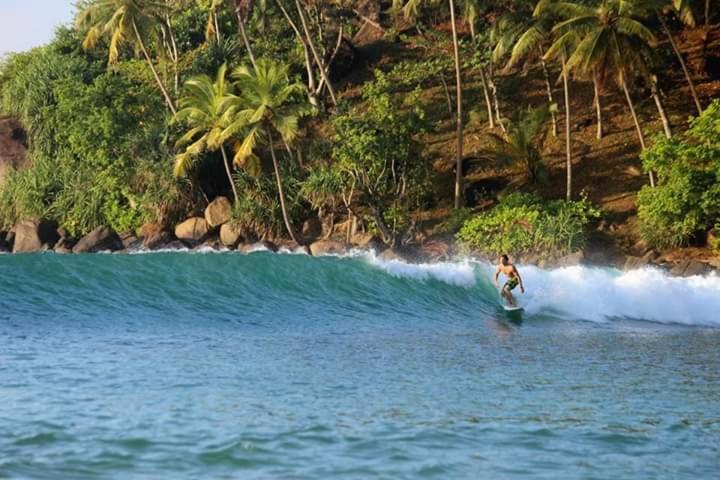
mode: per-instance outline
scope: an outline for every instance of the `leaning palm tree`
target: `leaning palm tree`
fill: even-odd
[[[597,6],[588,6],[578,3],[563,2],[553,3],[546,7],[564,19],[552,29],[560,36],[557,43],[563,38],[570,35],[581,39],[563,67],[565,72],[573,72],[582,77],[598,74],[601,80],[612,77],[623,91],[635,126],[642,150],[646,148],[645,138],[637,116],[629,89],[630,84],[636,75],[647,79],[651,76],[645,60],[647,50],[656,43],[655,35],[635,17],[632,3],[622,0],[604,0]],[[654,187],[654,175],[650,172],[650,182]],[[548,53],[554,50],[555,44]]]
[[[689,87],[691,95],[695,104],[699,116],[703,110],[698,97],[696,90],[685,61],[669,28],[665,18],[666,13],[674,13],[680,20],[684,24],[692,27],[696,25],[696,21],[688,0],[633,0],[634,8],[639,12],[643,12],[647,16],[656,16],[659,21],[663,31],[669,42],[678,60]]]
[[[309,104],[299,98],[306,94],[303,84],[290,82],[288,75],[288,66],[268,59],[260,59],[256,61],[257,69],[240,66],[233,71],[232,76],[241,94],[233,100],[227,116],[230,121],[223,133],[221,138],[230,138],[241,132],[243,139],[235,151],[234,162],[240,166],[244,166],[252,159],[256,159],[255,152],[260,142],[266,142],[271,155],[284,223],[290,236],[296,243],[301,244],[289,217],[284,194],[282,178],[275,149],[275,139],[279,138],[289,146],[297,136],[299,131],[298,120],[309,111]]]
[[[121,46],[127,44],[142,52],[163,95],[169,109],[175,114],[176,110],[173,102],[164,84],[160,78],[147,49],[146,39],[154,40],[157,45],[159,34],[163,27],[164,17],[168,9],[168,5],[162,1],[144,0],[93,0],[83,6],[76,19],[77,28],[86,32],[82,48],[89,49],[95,47],[101,39],[107,39],[109,43],[108,64],[115,64],[118,60]]]
[[[458,35],[456,21],[454,0],[448,0],[448,4],[451,24],[453,43],[454,57],[456,76],[456,138],[457,142],[456,151],[456,172],[454,198],[454,207],[457,209],[461,207],[462,199],[462,184],[463,180],[462,176],[463,138],[463,130],[462,89],[462,82]],[[418,16],[421,5],[432,0],[393,0],[393,10],[402,10],[405,16],[409,18]]]
[[[227,66],[223,64],[219,69],[214,81],[206,75],[196,76],[185,82],[186,95],[180,99],[179,104],[181,108],[175,116],[174,121],[187,125],[189,129],[176,143],[176,147],[186,149],[181,153],[177,154],[175,162],[174,172],[176,176],[186,175],[190,168],[198,157],[206,151],[221,151],[228,180],[233,191],[235,202],[238,203],[238,194],[233,180],[228,157],[225,147],[226,138],[223,134],[229,124],[232,113],[230,109],[237,97],[232,94],[230,85],[226,79]]]

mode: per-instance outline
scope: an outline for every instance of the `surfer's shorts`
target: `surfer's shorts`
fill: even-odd
[[[510,279],[504,284],[503,289],[506,290],[511,291],[517,287],[519,283],[517,279],[518,278],[514,278]]]

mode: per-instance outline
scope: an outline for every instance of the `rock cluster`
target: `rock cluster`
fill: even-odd
[[[144,224],[138,232],[118,234],[107,226],[101,226],[79,239],[74,239],[54,223],[38,219],[21,221],[9,231],[0,231],[0,252],[27,253],[53,250],[56,254],[110,252],[140,249],[144,250],[201,248],[228,249],[248,253],[260,250],[273,252],[303,250],[314,256],[345,254],[352,249],[375,251],[384,261],[423,262],[440,262],[452,260],[458,254],[451,238],[423,238],[416,244],[399,248],[388,248],[373,234],[360,231],[349,224],[343,229],[339,223],[335,231],[343,240],[331,235],[333,229],[314,218],[307,219],[300,229],[303,245],[284,239],[257,238],[232,220],[232,204],[226,197],[217,197],[207,207],[201,216],[190,217],[177,224],[172,232],[156,224]],[[606,252],[588,245],[591,254],[581,251],[559,258],[551,259],[529,256],[513,259],[519,263],[536,265],[542,268],[556,268],[582,264],[597,265],[612,265],[628,270],[652,266],[661,268],[676,276],[704,275],[720,267],[720,258],[717,264],[702,258],[688,258],[684,253],[668,252],[662,254],[646,248],[637,248],[643,254],[636,256],[615,255],[611,262]],[[717,243],[717,232],[708,233],[708,240]]]

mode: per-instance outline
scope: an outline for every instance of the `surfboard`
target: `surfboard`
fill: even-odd
[[[519,312],[523,311],[523,307],[519,306],[512,307],[512,306],[507,305],[503,305],[503,309],[508,312]]]

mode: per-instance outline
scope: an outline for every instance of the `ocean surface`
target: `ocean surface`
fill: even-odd
[[[0,478],[135,479],[559,479],[720,479],[720,277],[672,278],[651,269],[623,273],[608,269],[577,267],[548,271],[520,266],[527,289],[521,314],[506,314],[490,281],[491,266],[469,261],[428,265],[382,262],[370,256],[312,258],[298,254],[175,253],[56,256],[52,254],[0,255]]]

